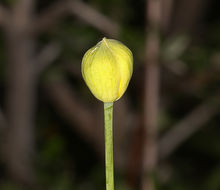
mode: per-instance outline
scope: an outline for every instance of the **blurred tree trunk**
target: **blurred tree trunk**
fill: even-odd
[[[159,32],[161,12],[161,0],[146,0],[146,23],[147,27],[146,32],[147,30],[145,49],[145,77],[144,104],[144,116],[145,136],[143,158],[143,163],[142,186],[142,190],[155,190],[154,183],[154,176],[157,160],[157,128],[158,112],[159,90],[159,80],[160,76],[159,71],[159,55],[160,45]]]
[[[5,130],[5,136],[3,148],[5,165],[6,169],[11,177],[18,182],[30,185],[32,182],[33,176],[30,156],[33,149],[33,120],[35,84],[35,77],[32,72],[33,64],[33,41],[31,37],[27,32],[31,20],[32,8],[32,0],[21,0],[16,3],[10,16],[10,22],[7,23],[6,31],[6,40],[8,55],[8,68],[7,66],[8,76],[7,103],[7,127]]]

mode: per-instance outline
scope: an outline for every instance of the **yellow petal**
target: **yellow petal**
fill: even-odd
[[[104,39],[95,46],[87,51],[83,58],[82,63],[82,74],[85,81],[87,85],[96,98],[104,102],[112,102],[118,99],[122,96],[126,89],[130,80],[133,70],[133,59],[131,51],[125,46],[121,43],[115,40],[109,40],[111,39],[102,38]]]

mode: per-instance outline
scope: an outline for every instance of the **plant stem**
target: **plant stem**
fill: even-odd
[[[104,109],[105,127],[105,155],[106,173],[106,190],[114,190],[114,176],[113,157],[113,104],[112,102],[108,103],[110,102],[106,103],[104,103]]]

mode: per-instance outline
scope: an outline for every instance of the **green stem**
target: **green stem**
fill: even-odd
[[[112,102],[108,103],[104,103],[104,108],[105,126],[105,153],[106,171],[106,190],[114,190],[114,176],[113,157],[113,119],[113,104]]]

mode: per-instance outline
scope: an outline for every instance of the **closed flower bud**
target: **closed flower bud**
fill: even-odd
[[[120,42],[116,40],[103,38],[98,44],[87,51],[83,58],[82,63],[82,74],[85,81],[87,85],[95,97],[100,100],[104,102],[113,102],[119,99],[125,92],[133,72],[133,59],[132,52],[124,45]]]

